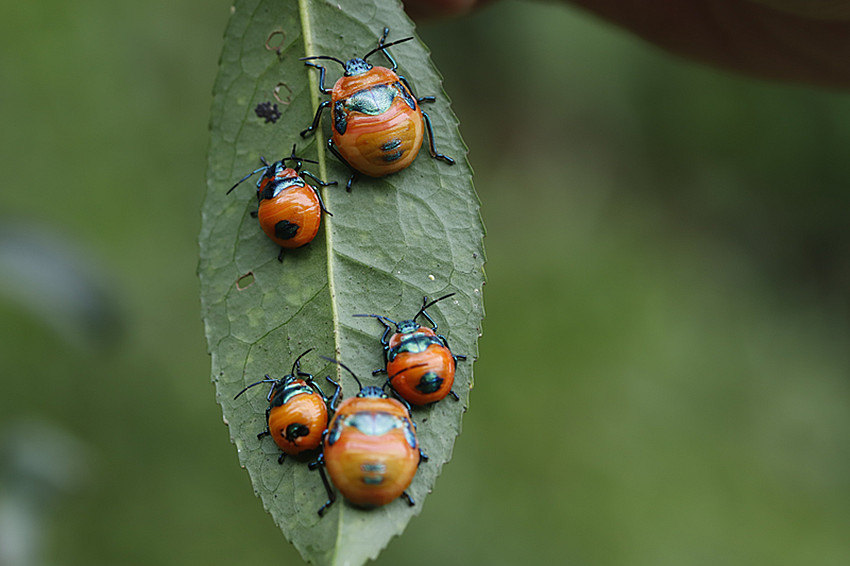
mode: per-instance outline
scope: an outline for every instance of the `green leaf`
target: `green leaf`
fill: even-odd
[[[238,453],[265,508],[306,560],[319,564],[360,564],[373,557],[419,512],[444,463],[449,460],[468,400],[483,311],[483,230],[464,145],[437,72],[421,42],[409,41],[391,49],[418,96],[437,95],[436,103],[428,105],[438,150],[457,159],[454,167],[431,158],[425,146],[411,168],[379,180],[362,176],[349,194],[343,189],[349,171],[324,150],[330,127],[325,119],[322,132],[302,140],[298,133],[309,124],[320,101],[317,72],[297,59],[306,55],[328,54],[344,59],[363,55],[375,46],[384,26],[390,27],[389,41],[414,35],[413,26],[397,3],[374,0],[335,2],[305,0],[298,2],[237,1],[226,34],[213,100],[206,198],[203,206],[199,267],[202,307],[216,393]],[[322,519],[316,513],[326,496],[317,472],[308,469],[309,459],[287,458],[281,466],[277,462],[279,451],[270,438],[256,439],[265,426],[266,399],[259,387],[234,400],[236,392],[267,374],[279,378],[288,372],[295,357],[310,347],[316,350],[302,360],[302,368],[318,377],[332,375],[341,380],[345,398],[359,391],[353,380],[317,356],[338,356],[369,385],[382,382],[370,372],[382,365],[381,326],[374,318],[353,318],[356,313],[380,313],[398,321],[415,315],[425,294],[431,298],[452,292],[457,294],[429,309],[456,353],[470,357],[459,364],[454,389],[461,401],[448,398],[430,407],[413,409],[422,446],[431,459],[421,465],[408,491],[417,503],[413,508],[400,499],[375,510],[359,510],[340,498]],[[250,212],[257,207],[253,183],[247,181],[228,196],[225,192],[236,180],[258,167],[260,155],[275,160],[288,155],[294,142],[299,155],[321,162],[309,168],[321,178],[341,182],[321,192],[332,217],[326,216],[316,240],[301,249],[287,251],[279,263],[277,246],[264,235]],[[255,105],[271,99],[278,84],[282,116],[276,124],[266,123],[254,114]],[[328,68],[328,86],[341,74],[333,62]]]

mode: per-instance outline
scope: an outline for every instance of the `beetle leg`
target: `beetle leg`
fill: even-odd
[[[333,139],[329,139],[327,144],[328,148],[334,155],[339,160],[348,167],[352,172],[351,176],[346,184],[346,191],[350,193],[352,185],[357,179],[359,177],[357,172],[345,159],[339,152],[333,143]]]
[[[451,348],[449,346],[446,337],[438,334],[437,337],[441,342],[443,346],[451,352]],[[468,356],[464,355],[451,353],[456,366],[458,360],[466,361],[467,357]]]
[[[313,179],[316,183],[322,186],[326,186],[337,185],[337,181],[333,181],[327,182],[323,181],[310,172],[303,169],[300,173],[302,177],[306,175]]]
[[[335,386],[334,394],[330,397],[324,394],[323,390],[311,379],[309,382],[310,386],[321,395],[332,411],[335,411],[341,390],[340,384],[328,376],[325,377],[327,381]]]
[[[464,361],[468,360],[466,355],[456,354],[452,353],[452,357],[456,368],[458,359],[459,360]],[[447,345],[446,347],[447,347],[451,353],[450,347],[449,349]]]
[[[270,402],[273,396],[276,384],[274,380],[266,373],[265,377],[267,381],[272,383],[266,399]],[[266,421],[268,421],[269,416],[271,408],[267,408],[265,413],[266,417]]]
[[[324,85],[326,71],[325,67],[309,62],[305,62],[305,65],[309,66],[314,67],[320,70],[319,86],[319,90],[320,90],[322,94],[331,94],[331,90],[326,88]]]
[[[281,263],[283,262],[284,252],[285,250],[282,246],[277,257],[278,261]]]
[[[322,186],[327,186],[338,185],[337,181],[325,182],[318,178],[314,175],[308,171],[305,170],[301,172],[301,176],[308,176],[314,180],[318,184]],[[334,215],[326,208],[321,194],[318,190],[314,188],[314,192],[316,196],[319,201],[320,207],[322,211],[330,216]]]
[[[383,47],[386,41],[389,32],[389,28],[385,27],[381,38],[378,43],[378,47],[381,51],[386,57],[392,65],[391,69],[394,73],[398,67],[397,63],[390,53],[385,49]]]
[[[416,96],[410,84],[406,78],[407,77],[401,76],[403,75],[398,75],[399,79],[404,85],[413,97],[416,98]]]
[[[260,433],[257,434],[257,440],[261,439],[266,436],[271,436],[271,432],[267,423],[266,429]],[[265,410],[265,422],[268,423],[271,410],[271,406]]]
[[[376,318],[384,325],[385,329],[383,334],[381,338],[381,343],[384,347],[383,350],[384,364],[384,368],[379,369],[372,371],[372,375],[377,375],[383,373],[387,373],[386,366],[389,361],[387,353],[389,348],[388,345],[388,338],[391,332],[391,326],[381,317],[377,316]]]
[[[391,382],[390,379],[387,379],[383,387],[389,386],[392,394],[394,398],[400,402],[407,409],[408,415],[412,415],[412,410],[409,402],[405,399],[396,391]],[[427,455],[425,459],[427,462]]]
[[[314,375],[305,373],[299,371],[297,374],[298,377],[305,377],[309,378],[305,380],[310,387],[318,393],[324,398],[326,397],[322,389],[318,385],[315,381]]]
[[[385,363],[386,361],[386,350],[389,344],[388,339],[391,331],[391,327],[384,319],[384,318],[379,315],[374,315],[377,320],[382,323],[385,328],[384,332],[381,338],[381,343],[384,347],[385,351]]]
[[[322,197],[320,192],[312,186],[313,190],[319,202],[321,210],[330,216],[334,215],[326,208]],[[312,175],[305,171],[306,172],[302,172],[302,175],[307,174],[311,177],[316,181],[320,183],[321,182]],[[324,187],[325,186],[332,185],[336,185],[338,182],[334,181],[330,183],[322,183]]]
[[[285,459],[286,454],[282,452],[281,453],[278,459],[278,463],[281,465],[282,465]]]
[[[316,461],[312,462],[308,466],[310,470],[318,469],[320,476],[325,487],[329,499],[319,508],[318,513],[321,518],[327,509],[331,505],[335,502],[336,496],[332,488],[329,483],[324,471],[324,464],[323,453],[320,453]]]
[[[455,162],[453,158],[437,152],[436,150],[431,120],[427,113],[421,110],[421,112],[425,122],[429,140],[429,148],[431,156],[436,159],[441,159],[452,166]]]
[[[313,375],[306,372],[301,371],[300,362],[300,358],[305,354],[311,350],[307,350],[307,351],[296,359],[294,366],[294,375],[298,377],[306,377],[308,382],[313,380]]]
[[[314,119],[311,125],[299,134],[303,137],[308,133],[315,130],[318,127],[322,112],[330,103],[330,101],[325,101],[320,104],[314,117]]]
[[[404,497],[410,507],[414,506],[415,504],[414,500],[411,497],[405,490],[400,497]]]
[[[357,172],[353,172],[346,184],[346,188],[347,192],[350,192],[353,184],[358,178]]]
[[[427,113],[420,108],[427,129],[429,141],[429,150],[432,157],[437,159],[441,159],[451,165],[454,165],[454,160],[446,155],[438,153],[436,150],[433,130],[430,118]],[[399,75],[400,80],[415,98],[416,96],[411,86],[405,77]],[[418,102],[433,102],[437,99],[432,96],[427,96],[425,97],[417,98]]]
[[[385,330],[382,336],[381,340],[382,346],[383,344],[385,348],[388,347],[389,342],[388,341],[388,337],[390,333],[391,329],[391,327],[387,324],[383,320],[379,319],[384,324],[385,328]]]
[[[399,79],[405,86],[412,96],[416,99],[418,103],[432,103],[436,102],[436,96],[430,96],[416,97],[411,85],[406,78],[406,77],[399,75]]]
[[[338,406],[339,396],[341,392],[341,387],[339,383],[330,378],[330,376],[326,376],[326,380],[333,384],[336,388],[334,393],[332,397],[328,402],[327,398],[326,398],[329,408],[334,412]]]
[[[428,297],[424,295],[423,300],[423,306],[420,311],[421,315],[425,317],[432,326],[432,330],[437,330],[437,324],[430,316],[425,309],[428,305]]]

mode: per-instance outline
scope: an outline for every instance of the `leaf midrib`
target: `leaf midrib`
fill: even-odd
[[[334,332],[334,352],[340,352],[340,322],[336,297],[333,254],[334,245],[333,234],[327,216],[323,225],[325,236],[325,245],[327,272],[327,288],[329,295],[332,321]],[[299,10],[305,56],[312,56],[316,55],[311,23],[312,20],[307,0],[299,0]],[[316,145],[320,178],[328,180],[328,173],[324,146],[318,141],[322,131],[321,122],[315,134],[317,141]],[[310,94],[311,106],[314,113],[318,110],[320,102],[320,91],[316,73],[306,72],[310,88]],[[327,187],[318,186],[317,190],[321,191],[323,200],[326,204],[331,202]],[[334,207],[329,206],[329,211]]]
[[[323,226],[325,235],[325,247],[327,271],[327,289],[331,310],[331,315],[334,332],[334,357],[341,350],[340,337],[340,319],[336,297],[334,267],[334,245],[333,232],[326,216]],[[307,0],[299,0],[299,9],[305,57],[317,55],[311,25],[312,20]],[[331,556],[332,564],[338,563],[344,522],[345,506],[341,502],[336,501],[340,509],[337,515],[336,539]],[[323,144],[319,142],[322,131],[321,123],[314,134],[317,140],[316,147],[321,179],[328,180],[328,175],[326,156],[326,151]],[[310,89],[311,107],[314,113],[319,109],[320,99],[319,80],[315,72],[306,72]],[[322,197],[325,203],[331,203],[327,188],[320,186],[316,189],[322,192]],[[340,381],[340,370],[336,368],[337,380]],[[329,206],[329,211],[334,208]]]

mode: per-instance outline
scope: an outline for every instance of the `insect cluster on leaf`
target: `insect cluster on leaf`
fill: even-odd
[[[269,375],[244,387],[234,399],[256,386],[269,383],[264,429],[257,433],[258,438],[271,437],[280,450],[278,462],[283,464],[288,456],[312,455],[309,468],[318,471],[328,497],[317,510],[321,517],[336,500],[335,487],[351,504],[365,509],[385,505],[401,497],[411,506],[415,502],[407,491],[420,464],[428,460],[420,445],[411,405],[418,407],[435,404],[450,395],[459,400],[452,389],[457,361],[466,357],[453,354],[427,309],[455,294],[451,293],[431,301],[426,296],[413,318],[399,322],[380,314],[353,314],[377,319],[385,328],[379,341],[385,364],[371,375],[387,374],[376,385],[364,385],[354,372],[334,358],[325,358],[348,372],[360,387],[356,395],[344,398],[341,384],[327,376],[325,380],[336,388],[327,395],[311,374],[302,370],[302,361],[312,348],[294,359],[290,373],[278,379]],[[420,104],[436,102],[434,96],[417,97],[407,79],[398,73],[398,64],[387,49],[414,38],[407,38],[387,43],[389,29],[385,27],[376,47],[364,55],[346,61],[327,55],[301,57],[306,65],[319,71],[319,91],[331,97],[319,105],[310,125],[299,134],[304,137],[318,130],[324,110],[330,108],[332,136],[327,140],[327,149],[352,171],[345,186],[348,192],[361,174],[374,178],[396,173],[412,165],[426,137],[430,156],[452,166],[455,160],[437,151],[431,118]],[[262,166],[243,176],[228,190],[228,194],[254,175],[260,174],[256,184],[257,211],[253,212],[266,236],[281,248],[277,257],[282,263],[285,251],[306,246],[317,237],[323,215],[334,216],[326,209],[321,190],[338,182],[324,180],[302,167],[319,162],[298,156],[294,143],[290,155],[270,164],[261,156]],[[344,73],[330,89],[325,86],[327,70],[316,61],[327,60],[341,64]],[[277,104],[261,103],[254,109],[258,117],[273,125],[281,117]],[[391,67],[372,65],[366,59],[378,53],[384,54]],[[333,207],[339,215],[345,214],[344,203]],[[416,322],[421,316],[430,326]],[[308,178],[320,188],[310,186]]]

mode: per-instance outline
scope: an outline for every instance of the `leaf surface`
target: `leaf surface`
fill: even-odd
[[[344,60],[363,55],[376,46],[384,25],[391,29],[389,41],[414,35],[414,28],[397,3],[374,0],[346,1],[343,9],[335,2],[304,0],[300,2],[236,1],[225,38],[212,109],[206,197],[203,203],[199,269],[202,308],[217,398],[240,458],[265,508],[306,560],[318,564],[360,564],[373,557],[419,512],[444,463],[448,461],[468,403],[483,311],[483,227],[464,146],[437,72],[419,40],[392,47],[401,72],[411,83],[417,96],[436,95],[438,100],[426,108],[433,121],[438,150],[455,158],[454,167],[429,157],[426,144],[411,167],[379,180],[362,176],[349,194],[343,189],[349,171],[325,150],[331,130],[326,115],[321,132],[303,139],[298,134],[310,123],[319,102],[327,98],[318,92],[318,73],[297,59],[306,55],[329,54]],[[340,498],[322,519],[316,512],[326,498],[318,473],[307,468],[311,458],[288,458],[279,466],[279,450],[270,438],[256,438],[265,429],[266,389],[260,386],[233,400],[238,391],[268,374],[277,379],[288,373],[295,358],[310,347],[316,350],[302,360],[302,368],[321,380],[327,374],[342,382],[344,398],[358,393],[354,380],[317,356],[334,356],[348,364],[366,384],[381,384],[370,372],[382,365],[381,324],[373,318],[353,318],[354,313],[383,314],[397,321],[413,317],[425,296],[434,297],[453,292],[457,295],[429,309],[455,353],[470,357],[459,363],[454,390],[461,398],[413,410],[421,445],[431,459],[421,465],[408,491],[417,503],[411,508],[402,499],[375,510],[357,509]],[[264,235],[251,211],[256,210],[255,181],[247,181],[227,196],[233,183],[258,167],[260,155],[272,161],[288,155],[295,142],[298,155],[320,161],[304,166],[322,178],[340,183],[320,190],[332,217],[325,216],[317,238],[307,246],[286,252],[282,263],[277,261],[278,247]],[[283,116],[275,123],[267,123],[253,112],[258,102],[275,101]],[[342,74],[338,65],[329,61],[327,87]],[[380,52],[369,59],[374,64],[385,65]]]

